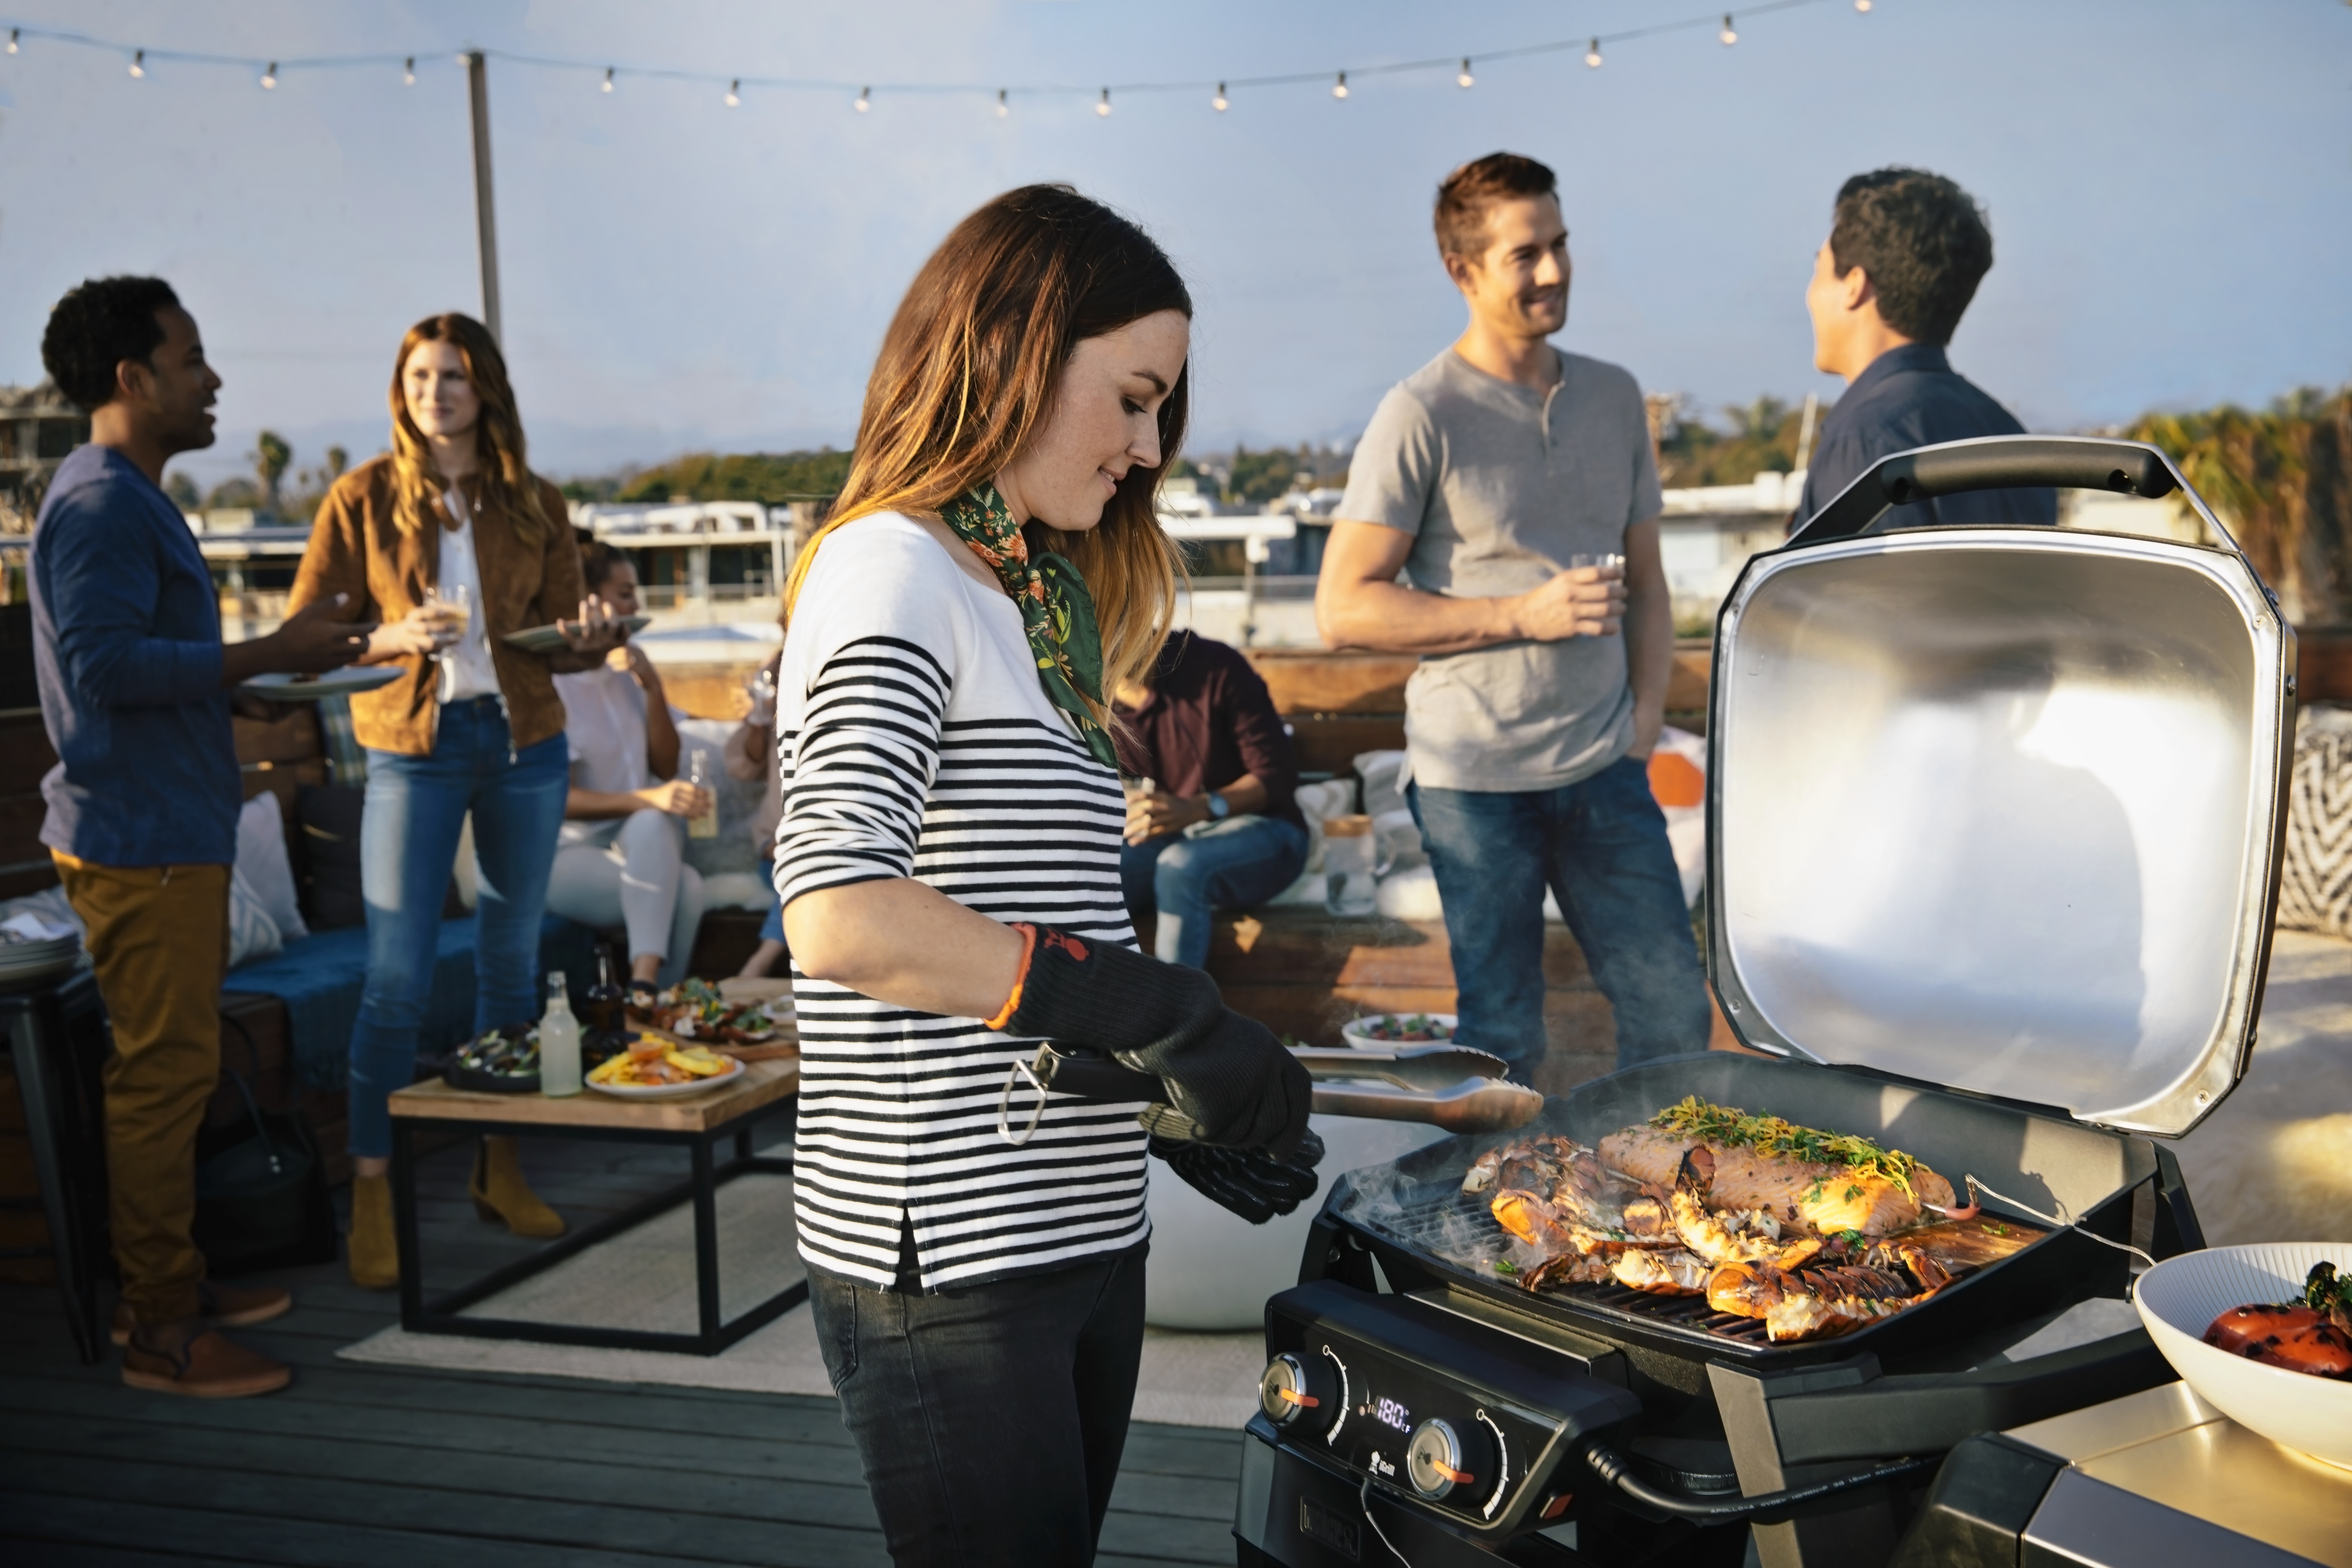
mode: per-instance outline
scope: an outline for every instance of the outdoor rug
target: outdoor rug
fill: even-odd
[[[833,1394],[804,1303],[716,1357],[421,1334],[389,1328],[337,1352],[349,1361],[435,1370],[562,1376],[603,1381],[826,1396]],[[696,1326],[690,1211],[681,1205],[468,1310],[467,1315],[691,1333]],[[1237,1429],[1255,1409],[1265,1350],[1259,1332],[1190,1333],[1148,1330],[1132,1417],[1141,1421]],[[719,1189],[721,1312],[730,1317],[803,1277],[793,1242],[789,1176],[746,1173]]]

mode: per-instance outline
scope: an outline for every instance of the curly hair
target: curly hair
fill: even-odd
[[[1968,193],[1948,178],[1920,170],[1893,167],[1853,176],[1839,189],[1830,245],[1832,261],[1841,279],[1861,266],[1876,294],[1880,317],[1890,329],[1914,341],[1939,346],[1948,343],[1993,259],[1992,237],[1982,209]]]
[[[168,283],[154,278],[119,276],[88,280],[67,293],[51,310],[41,343],[42,363],[66,396],[85,413],[94,411],[115,396],[117,366],[126,359],[153,366],[152,357],[167,335],[156,317],[161,310],[179,307],[180,300]]]
[[[1555,172],[1538,161],[1515,153],[1497,152],[1464,164],[1453,171],[1440,185],[1433,212],[1433,225],[1441,256],[1458,257],[1474,263],[1482,260],[1487,248],[1486,228],[1489,208],[1499,201],[1558,195]]]

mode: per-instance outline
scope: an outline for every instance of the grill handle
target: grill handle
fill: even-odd
[[[1937,497],[2016,487],[2043,487],[2107,490],[2155,500],[2180,488],[2168,459],[2152,445],[2103,438],[2021,437],[1979,438],[1918,448],[1887,457],[1852,483],[1790,538],[1791,548],[1871,533],[1894,508]]]

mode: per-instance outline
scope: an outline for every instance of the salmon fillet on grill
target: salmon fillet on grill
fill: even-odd
[[[1827,1237],[1853,1229],[1875,1237],[1920,1222],[1923,1203],[1945,1208],[1955,1205],[1950,1183],[1922,1165],[1911,1177],[1918,1202],[1885,1176],[1718,1144],[1645,1126],[1633,1126],[1602,1139],[1598,1148],[1604,1165],[1652,1187],[1671,1191],[1685,1153],[1704,1145],[1716,1161],[1709,1202],[1717,1208],[1766,1210],[1783,1224]]]

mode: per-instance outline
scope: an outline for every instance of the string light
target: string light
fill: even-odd
[[[1590,68],[1598,68],[1604,63],[1599,39],[1595,37],[1591,40],[1588,51],[1584,58],[1584,62]]]
[[[129,75],[134,79],[143,79],[145,72],[143,65],[143,48],[135,51],[133,59],[129,68]]]
[[[1009,118],[1009,112],[1008,89],[1000,89],[995,108],[995,116],[1000,119]]]
[[[1345,100],[1349,95],[1346,72],[1343,70],[1339,72],[1331,95],[1337,100]]]
[[[725,107],[731,109],[740,107],[740,79],[731,79],[729,89],[722,100]]]
[[[1212,106],[1214,110],[1221,113],[1224,112],[1229,107],[1229,102],[1224,83],[1221,81],[1212,100]]]
[[[404,86],[412,87],[415,84],[415,60],[414,57],[410,57],[405,59],[404,68]]]
[[[1470,58],[1465,58],[1462,61],[1456,79],[1457,86],[1463,89],[1471,89],[1475,84],[1475,77],[1472,71]]]
[[[1096,111],[1098,117],[1108,118],[1112,112],[1109,89],[1106,86],[1101,90],[1101,96],[1096,107]]]
[[[860,113],[870,112],[870,87],[862,88],[855,105],[856,110]]]
[[[277,68],[276,61],[271,61],[267,67],[259,80],[259,84],[265,90],[273,89],[278,85]]]
[[[1872,9],[1872,0],[1854,0],[1854,8],[1858,13],[1868,14]]]
[[[604,74],[600,89],[604,94],[613,94],[615,89],[615,68],[608,67]]]
[[[20,29],[11,27],[5,52],[12,56],[19,53],[19,46]]]
[[[1727,47],[1734,45],[1738,42],[1738,36],[1731,15],[1726,14],[1723,18],[1722,26],[1719,35],[1720,41]]]

